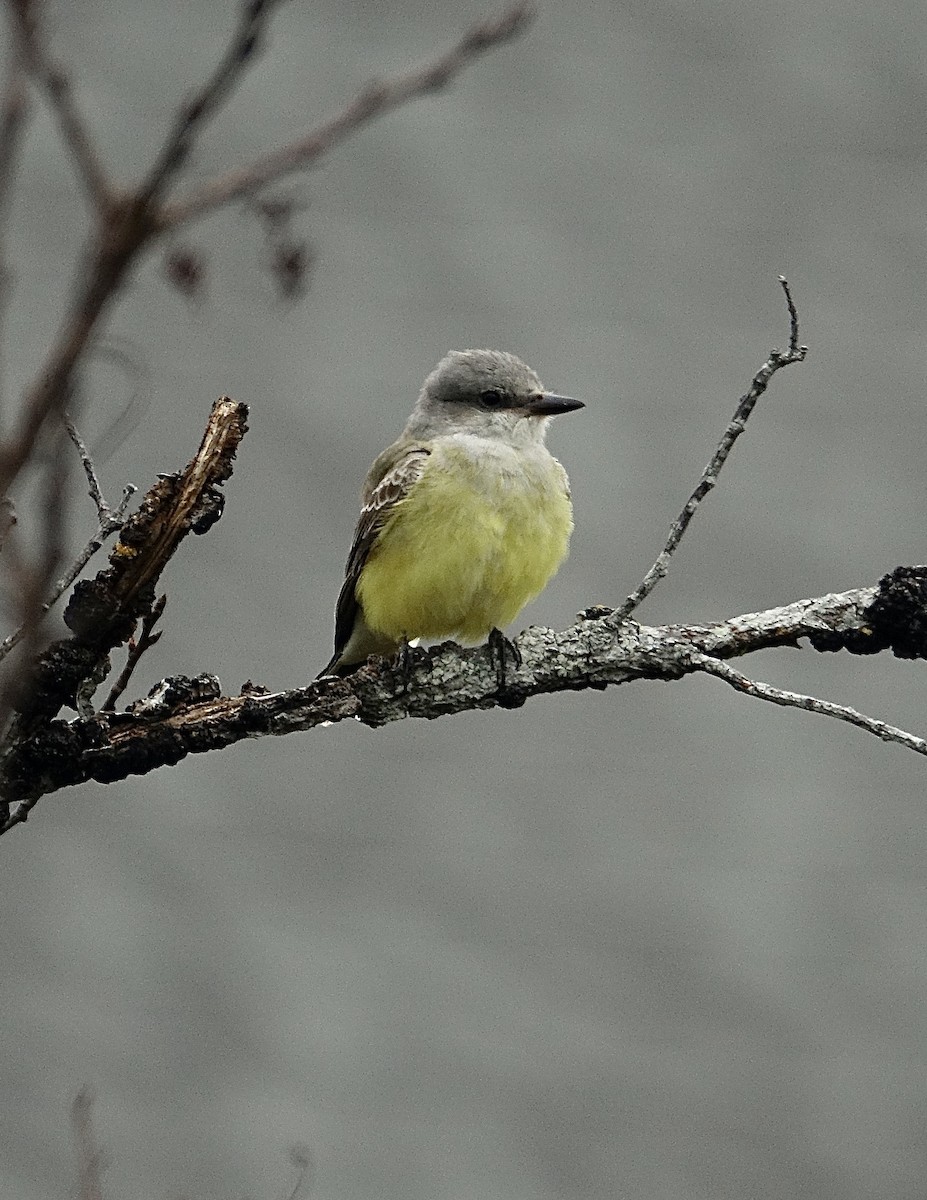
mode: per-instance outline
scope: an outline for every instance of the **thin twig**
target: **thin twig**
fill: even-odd
[[[37,553],[28,558],[16,542],[11,541],[7,549],[10,562],[10,577],[15,582],[20,624],[17,630],[6,640],[14,645],[26,641],[25,658],[18,673],[5,679],[0,690],[0,729],[5,726],[13,696],[19,693],[27,675],[27,662],[39,653],[42,622],[50,606],[43,603],[62,557],[67,471],[64,431],[59,429],[47,463],[43,467],[43,478],[41,482],[41,506]],[[0,660],[9,653],[0,646]]]
[[[163,196],[178,171],[188,159],[197,133],[216,112],[260,47],[262,35],[275,7],[280,4],[282,0],[245,0],[241,5],[238,25],[222,58],[209,79],[191,99],[183,103],[172,127],[152,167],[137,193],[138,202],[146,207]]]
[[[163,231],[157,206],[192,147],[194,134],[220,103],[257,47],[264,22],[279,0],[243,0],[240,24],[222,61],[205,87],[189,102],[184,105],[162,149],[140,187],[122,195],[112,195],[97,209],[98,223],[79,271],[77,293],[59,338],[23,404],[16,427],[0,448],[0,495],[4,495],[33,452],[36,441],[51,412],[65,409],[75,367],[93,342],[99,322],[121,288],[131,266],[142,250]]]
[[[449,51],[421,67],[370,84],[338,114],[303,137],[270,153],[246,166],[219,176],[198,188],[185,198],[166,204],[162,213],[163,227],[173,229],[203,216],[224,204],[251,194],[289,174],[312,167],[330,150],[372,120],[409,101],[444,87],[460,72],[483,53],[520,35],[527,29],[534,15],[533,5],[521,2],[511,6],[499,16],[476,25]]]
[[[57,432],[45,473],[43,507],[40,532],[41,546],[38,573],[40,596],[44,594],[54,578],[63,555],[64,545],[64,524],[66,507],[68,471],[69,464],[64,430],[60,428]],[[38,620],[45,614],[41,611]]]
[[[17,517],[13,503],[7,496],[0,499],[0,550],[2,550],[7,538],[17,524]]]
[[[94,1097],[88,1088],[82,1088],[73,1101],[71,1114],[78,1159],[79,1200],[103,1200],[101,1181],[101,1173],[103,1158],[96,1144],[92,1124],[92,1108]]]
[[[65,414],[64,421],[65,428],[69,437],[77,449],[88,484],[89,494],[97,509],[98,517],[101,526],[110,515],[112,511],[104,500],[100,483],[95,468],[88,450],[73,421],[69,415]]]
[[[89,451],[70,417],[65,415],[64,424],[67,434],[77,449],[88,484],[89,493],[97,509],[98,528],[71,565],[46,596],[47,584],[43,584],[40,590],[32,589],[38,597],[45,596],[34,614],[26,613],[19,627],[0,643],[0,662],[27,636],[31,628],[36,626],[68,588],[73,584],[94,554],[101,549],[107,538],[120,529],[124,523],[129,501],[137,489],[132,485],[125,486],[119,506],[114,511],[106,502]]]
[[[43,601],[56,574],[63,552],[68,470],[67,446],[64,428],[58,428],[48,460],[43,466],[43,478],[41,482],[41,506],[37,552],[31,564],[19,559],[14,575],[19,584],[18,596],[21,622],[18,632],[25,643],[24,655],[16,671],[6,676],[0,689],[0,728],[5,728],[10,714],[17,700],[29,686],[31,662],[41,651],[43,618],[48,610]]]
[[[55,584],[39,610],[39,617],[46,615],[58,600],[74,583],[90,560],[102,547],[107,539],[114,533],[121,529],[125,522],[128,504],[137,490],[136,485],[128,485],[124,488],[122,498],[116,510],[107,509],[108,516],[101,519],[97,530],[85,545],[77,557],[64,574]],[[24,623],[0,643],[0,662],[24,639],[28,629],[28,623]]]
[[[0,111],[0,333],[2,333],[6,309],[11,295],[12,272],[8,264],[4,243],[12,196],[28,110],[28,96],[25,70],[22,64],[18,41],[11,38],[10,57]]]
[[[373,119],[402,103],[448,83],[453,76],[485,51],[525,30],[533,12],[527,3],[518,3],[497,19],[475,27],[453,51],[426,67],[370,88],[340,115],[308,136],[245,169],[218,178],[175,206],[160,203],[191,148],[193,136],[215,109],[255,50],[266,15],[279,0],[246,0],[241,22],[228,51],[207,85],[183,109],[141,188],[116,196],[90,243],[78,277],[77,294],[49,356],[25,398],[15,428],[0,446],[0,495],[4,495],[33,452],[38,437],[51,411],[64,409],[74,370],[96,335],[98,325],[124,283],[135,260],[152,241],[194,216],[199,216],[290,171],[311,164],[327,150]]]
[[[296,1145],[291,1148],[289,1156],[291,1164],[297,1169],[297,1176],[287,1200],[297,1200],[307,1193],[312,1184],[313,1176],[313,1160],[311,1151],[305,1145]]]
[[[664,548],[639,585],[626,599],[623,604],[606,618],[612,624],[622,623],[646,598],[660,580],[666,576],[671,558],[677,548],[701,502],[717,483],[719,475],[737,439],[742,433],[757,401],[767,388],[774,374],[781,369],[791,364],[804,361],[808,347],[799,344],[798,317],[789,285],[784,276],[779,276],[779,282],[785,294],[790,320],[790,336],[788,352],[773,351],[753,378],[749,390],[739,401],[734,414],[704,472],[682,511],[672,525]]]
[[[748,677],[726,662],[696,652],[691,655],[691,662],[695,669],[718,677],[743,694],[775,704],[800,709],[846,722],[866,731],[887,742],[894,742],[927,756],[927,740],[846,706],[803,694],[784,690]]]
[[[9,6],[18,21],[20,36],[29,70],[48,98],[50,106],[60,127],[63,142],[72,155],[78,176],[92,204],[98,211],[102,211],[112,202],[113,190],[104,170],[101,159],[87,124],[74,98],[71,80],[63,67],[49,56],[46,50],[35,13],[38,6],[34,4],[13,3]]]
[[[25,121],[28,114],[28,98],[26,84],[26,74],[14,49],[11,55],[0,111],[0,222],[5,222],[9,209],[12,186],[15,181],[15,169]]]
[[[148,649],[159,641],[163,631],[154,632],[154,628],[164,611],[167,599],[163,593],[152,606],[151,611],[142,617],[140,636],[130,640],[127,660],[123,669],[102,706],[100,711],[113,711],[117,700],[123,694],[140,659]]]

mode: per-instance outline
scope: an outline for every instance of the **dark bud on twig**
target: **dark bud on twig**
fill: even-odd
[[[284,229],[294,216],[307,210],[309,206],[308,201],[299,196],[279,193],[272,195],[265,195],[253,199],[251,203],[253,210],[264,222],[268,235]]]
[[[121,612],[105,581],[98,577],[91,580],[81,580],[77,582],[63,614],[63,620],[78,640],[92,644],[103,633],[119,644],[128,640],[134,632],[137,614],[133,611]],[[153,586],[148,584],[139,605],[144,609],[149,607],[153,601]]]
[[[304,294],[308,284],[308,279],[314,256],[307,242],[284,239],[273,248],[272,272],[281,298],[287,300],[297,298]]]
[[[183,295],[189,299],[200,299],[204,289],[206,273],[205,257],[197,250],[191,247],[180,246],[171,248],[166,254],[164,260],[164,273],[169,282]]]
[[[310,243],[293,232],[292,225],[294,218],[310,207],[304,198],[295,194],[278,193],[271,195],[261,195],[250,198],[249,207],[263,224],[268,255],[269,269],[281,299],[288,300],[297,298],[305,293],[308,283],[308,276],[315,257]]]

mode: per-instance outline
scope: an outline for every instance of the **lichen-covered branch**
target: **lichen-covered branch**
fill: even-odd
[[[531,627],[516,639],[522,662],[508,671],[501,691],[495,664],[485,647],[465,650],[451,643],[413,653],[411,663],[374,659],[347,679],[326,678],[299,689],[274,693],[253,686],[237,696],[223,696],[218,680],[211,676],[169,678],[124,713],[101,712],[89,719],[51,722],[39,736],[19,746],[6,758],[4,784],[6,801],[32,806],[38,796],[89,780],[107,783],[176,763],[188,755],[216,750],[245,739],[319,729],[347,719],[378,727],[408,717],[432,719],[468,710],[518,707],[534,696],[566,690],[602,689],[639,680],[671,680],[706,669],[706,657],[719,662],[763,648],[794,645],[806,638],[819,651],[846,649],[857,654],[890,650],[901,657],[927,657],[927,567],[899,568],[873,587],[797,601],[792,604],[707,625],[649,627],[630,622],[615,630],[602,620],[582,619],[562,633]],[[853,722],[876,733],[876,719],[862,718]]]

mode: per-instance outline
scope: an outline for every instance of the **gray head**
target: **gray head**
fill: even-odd
[[[517,357],[507,352],[482,349],[449,352],[427,377],[406,429],[413,436],[432,434],[438,429],[442,432],[468,432],[519,440],[542,441],[549,417],[584,407],[582,402],[549,392],[532,369]]]

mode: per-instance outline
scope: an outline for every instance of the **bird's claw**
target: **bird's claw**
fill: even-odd
[[[510,654],[516,671],[522,666],[522,656],[520,650],[515,642],[508,638],[498,628],[493,628],[488,635],[487,645],[491,666],[495,669],[497,689],[502,703],[506,703],[507,665],[506,656]],[[518,701],[510,706],[517,707],[524,701]]]

